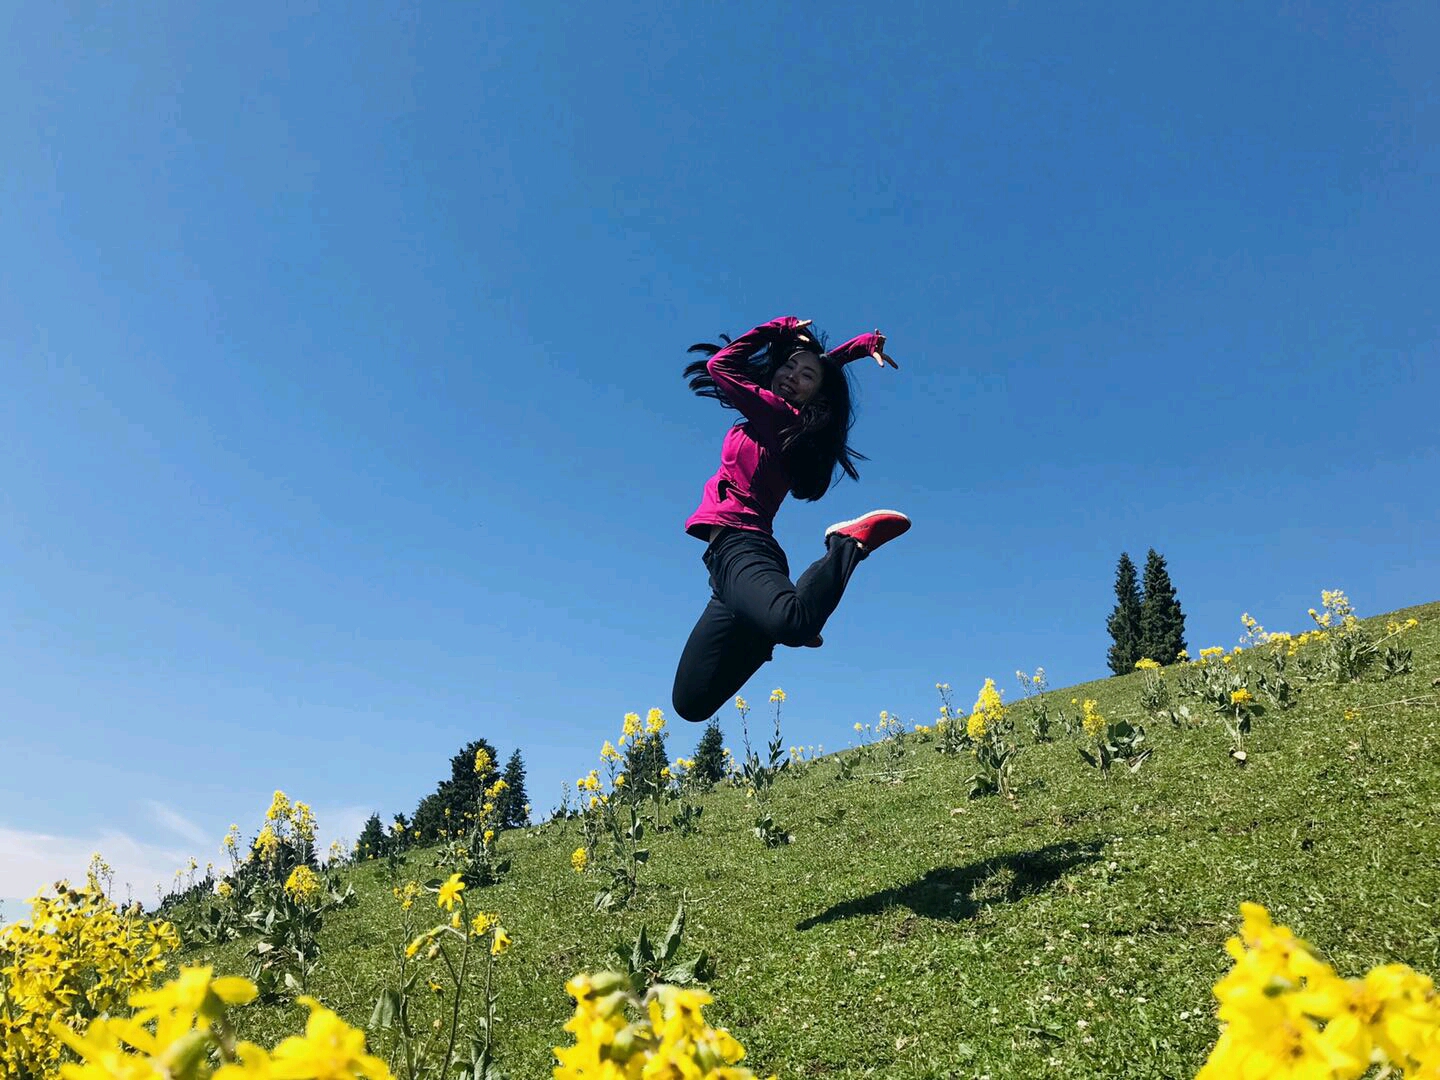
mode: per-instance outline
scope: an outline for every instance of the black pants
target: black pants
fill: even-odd
[[[675,677],[673,701],[676,712],[686,720],[697,722],[710,718],[773,654],[774,645],[803,646],[815,638],[838,604],[854,568],[864,556],[859,546],[849,537],[833,537],[825,555],[808,568],[797,583],[791,584],[787,557],[771,535],[747,530],[724,528],[712,539],[703,557],[709,570],[713,595],[685,644]]]

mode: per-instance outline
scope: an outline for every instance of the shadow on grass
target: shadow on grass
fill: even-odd
[[[942,867],[930,871],[911,883],[838,903],[821,913],[798,923],[795,929],[804,931],[825,923],[853,917],[877,914],[900,905],[925,918],[959,921],[969,919],[991,904],[1013,902],[1047,889],[1074,867],[1098,860],[1104,843],[1097,839],[1083,843],[1069,842],[997,857],[961,867]]]

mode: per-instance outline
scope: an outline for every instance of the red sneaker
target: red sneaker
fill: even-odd
[[[912,523],[906,515],[897,511],[881,509],[869,512],[855,519],[834,524],[826,530],[826,539],[835,534],[849,536],[859,543],[863,552],[867,554],[889,541],[908,531]]]

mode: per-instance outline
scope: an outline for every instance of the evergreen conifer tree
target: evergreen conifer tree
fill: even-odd
[[[439,839],[441,830],[447,828],[448,819],[443,812],[449,803],[451,782],[447,779],[440,782],[436,791],[422,798],[415,811],[411,824],[411,834],[415,843],[420,844],[432,843]]]
[[[1186,647],[1184,635],[1185,619],[1169,576],[1165,559],[1152,548],[1148,553],[1143,575],[1143,596],[1140,621],[1140,639],[1141,655],[1154,660],[1163,665],[1174,663],[1180,651]]]
[[[1122,552],[1117,565],[1115,588],[1117,603],[1106,624],[1113,641],[1107,655],[1107,661],[1113,673],[1119,675],[1133,671],[1135,664],[1141,657],[1141,632],[1142,600],[1135,566],[1127,552]]]
[[[391,840],[395,847],[401,850],[408,848],[413,843],[413,826],[404,813],[398,813],[394,815],[391,833]],[[395,826],[399,827],[397,832]]]
[[[527,822],[527,815],[524,808],[529,799],[525,786],[525,769],[520,750],[517,748],[508,759],[503,774],[507,786],[497,800],[496,815],[501,828],[516,828],[524,826]]]
[[[387,853],[387,837],[378,813],[373,813],[366,822],[357,841],[356,854],[357,859],[379,858]]]
[[[501,773],[496,749],[484,737],[467,743],[451,760],[451,775],[448,787],[442,786],[445,792],[444,806],[451,810],[452,818],[457,821],[463,821],[466,814],[475,814],[484,800],[483,792]],[[488,767],[478,775],[475,770],[476,754],[483,749],[489,760]]]
[[[624,770],[627,775],[627,784],[631,792],[639,792],[645,784],[661,784],[660,772],[669,766],[668,752],[665,743],[665,731],[661,731],[651,734],[642,733],[634,737],[626,749]]]
[[[712,719],[706,727],[697,745],[694,756],[693,774],[702,784],[713,784],[719,782],[725,776],[725,766],[723,752],[723,736],[718,720]]]

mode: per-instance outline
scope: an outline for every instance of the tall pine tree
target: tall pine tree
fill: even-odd
[[[507,786],[497,800],[496,815],[502,828],[518,828],[526,825],[528,816],[525,807],[529,800],[525,785],[525,769],[520,751],[516,749],[509,758],[502,774]]]
[[[724,778],[725,770],[723,751],[723,736],[718,720],[712,719],[705,728],[695,750],[692,774],[703,784],[712,785]]]
[[[378,858],[386,854],[389,849],[389,839],[386,835],[378,813],[372,813],[358,838],[355,853],[358,859]]]
[[[659,786],[661,782],[660,772],[669,766],[668,752],[665,743],[665,732],[642,733],[634,737],[626,751],[624,763],[630,797],[636,797],[648,786]]]
[[[1169,576],[1165,559],[1152,548],[1148,553],[1143,575],[1143,595],[1140,620],[1140,640],[1141,654],[1163,665],[1174,664],[1180,651],[1186,647],[1184,635],[1185,619]]]
[[[1107,628],[1114,642],[1107,653],[1107,661],[1113,673],[1119,675],[1133,671],[1136,662],[1141,658],[1141,630],[1142,602],[1136,568],[1127,552],[1122,552],[1117,565],[1115,588],[1117,603],[1107,622]]]
[[[463,829],[467,814],[475,814],[483,801],[483,789],[493,783],[499,773],[496,751],[488,741],[482,738],[469,742],[450,759],[451,775],[438,783],[435,791],[424,797],[416,808],[412,824],[417,842],[434,842],[443,831],[453,834]],[[476,753],[483,748],[489,760],[487,768],[479,775],[475,770]]]

